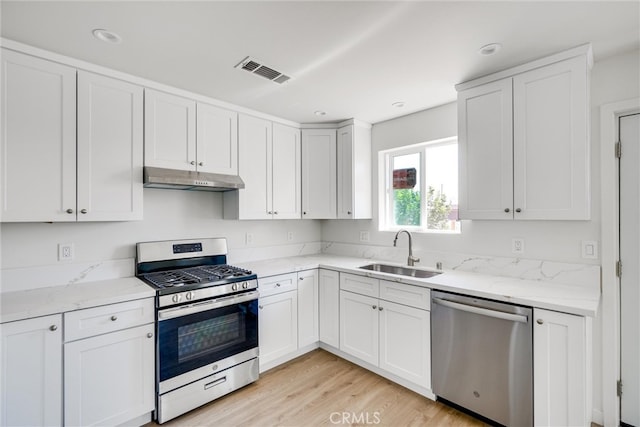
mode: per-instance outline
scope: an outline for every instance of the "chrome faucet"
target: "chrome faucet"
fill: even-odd
[[[412,237],[409,231],[405,230],[406,229],[401,229],[396,233],[393,244],[395,248],[396,247],[399,234],[403,232],[407,234],[409,241],[409,248],[408,246],[409,252],[407,262],[408,267],[409,266],[415,266],[413,265],[417,262],[421,262],[419,258],[413,256],[412,249]]]

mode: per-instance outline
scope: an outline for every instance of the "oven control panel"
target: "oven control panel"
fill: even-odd
[[[222,296],[239,292],[253,290],[258,288],[258,283],[256,279],[241,281],[227,284],[207,287],[163,295],[159,296],[159,307],[165,307],[178,304],[188,303],[214,297]]]
[[[187,243],[185,244],[174,244],[173,247],[173,253],[176,254],[189,253],[198,252],[202,252],[203,248],[202,247],[202,243]]]

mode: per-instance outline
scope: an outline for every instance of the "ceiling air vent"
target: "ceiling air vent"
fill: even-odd
[[[288,76],[280,72],[262,64],[258,61],[251,57],[247,57],[234,67],[243,69],[252,73],[263,77],[274,82],[281,84],[289,80],[291,76]]]

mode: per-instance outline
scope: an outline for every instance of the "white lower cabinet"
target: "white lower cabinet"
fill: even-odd
[[[133,420],[153,411],[155,407],[155,352],[153,299],[145,299],[65,313],[65,336],[79,339],[64,343],[64,418],[66,426],[118,425]],[[85,333],[81,332],[82,326],[88,326]]]
[[[348,274],[340,274],[340,350],[357,358],[426,389],[431,388],[430,335],[429,289],[411,285],[374,279]],[[353,290],[367,294],[355,293]]]
[[[339,348],[339,318],[340,314],[339,309],[340,292],[339,283],[339,273],[335,271],[323,269],[319,269],[319,290],[318,292],[319,296],[318,300],[319,306],[319,339],[321,342],[336,348]]]
[[[319,306],[318,269],[304,271],[298,272],[297,276],[298,280],[298,347],[301,348],[318,342],[319,338]]]
[[[0,325],[2,340],[1,346],[0,391],[0,426],[62,426],[62,315],[52,315],[7,323]]]
[[[266,366],[278,359],[296,351],[298,347],[298,297],[295,273],[285,275],[269,277],[264,279],[259,279],[259,283],[261,295],[264,287],[269,295],[259,298],[259,332],[260,366]],[[277,293],[279,289],[283,289],[283,292]]]
[[[534,353],[533,357],[534,371],[534,425],[539,426],[589,426],[591,422],[591,363],[590,359],[591,345],[591,319],[584,317],[540,309],[534,309]]]

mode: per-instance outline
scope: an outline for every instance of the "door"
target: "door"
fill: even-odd
[[[301,219],[301,155],[300,130],[292,127],[282,125],[277,123],[273,123],[272,166],[272,194],[274,219]]]
[[[245,115],[239,115],[239,173],[245,184],[245,189],[238,190],[239,204],[239,219],[270,219],[272,215],[272,187],[271,183],[272,169],[272,123],[269,121]]]
[[[378,366],[379,345],[379,328],[378,299],[345,291],[340,291],[340,350],[375,366]]]
[[[2,221],[38,221],[47,222],[76,221],[76,70],[59,64],[2,49],[2,122],[1,159],[2,179],[0,190]]]
[[[336,130],[332,129],[312,130],[303,130],[302,135],[302,218],[311,219],[335,219],[337,214],[337,198],[336,193],[337,189],[336,162]]]
[[[354,128],[353,124],[338,129],[337,134],[337,183],[337,218],[342,219],[353,219],[353,203],[354,193],[353,170]]]
[[[621,316],[620,324],[621,330],[621,379],[623,386],[621,401],[621,421],[632,426],[640,426],[640,315],[638,309],[640,305],[640,175],[638,168],[640,161],[640,113],[619,118],[619,128],[622,153],[620,161],[620,258],[624,269],[620,280]]]
[[[380,320],[380,368],[406,379],[422,387],[431,388],[430,379],[431,359],[430,344],[430,312],[407,306],[381,300],[379,308]]]
[[[508,78],[460,92],[458,96],[458,131],[460,203],[459,210],[460,219],[511,219],[513,215],[513,186],[512,79]]]
[[[589,154],[587,85],[586,60],[584,56],[560,62],[517,75],[513,79],[514,124],[513,129],[514,152],[514,219],[559,220],[590,220],[590,165]]]
[[[196,170],[196,104],[193,100],[145,88],[145,117],[144,126],[145,130],[144,159],[145,166],[150,166],[183,170]]]
[[[142,326],[97,336],[65,344],[65,426],[119,425],[152,411],[155,405],[155,370],[154,363],[155,341],[153,337],[154,324]]]
[[[234,175],[238,175],[238,149],[237,126],[237,112],[202,103],[197,103],[197,134],[196,138],[197,148],[197,171],[204,172]]]
[[[339,273],[331,270],[319,269],[319,341],[337,348],[339,347],[339,300],[340,296],[339,285]]]
[[[78,221],[142,220],[143,212],[143,187],[142,178],[143,156],[143,88],[126,82],[83,71],[78,71],[78,118],[77,171],[78,175],[77,194]]]
[[[62,319],[60,314],[1,324],[0,329],[2,336],[0,378],[0,426],[62,426]]]
[[[287,355],[297,350],[298,331],[297,324],[298,313],[297,310],[297,291],[291,291],[266,297],[259,300],[259,336],[260,364],[263,366],[279,358]]]
[[[318,292],[318,269],[298,272],[298,348],[315,343],[319,340],[319,327],[318,323],[319,315]]]

